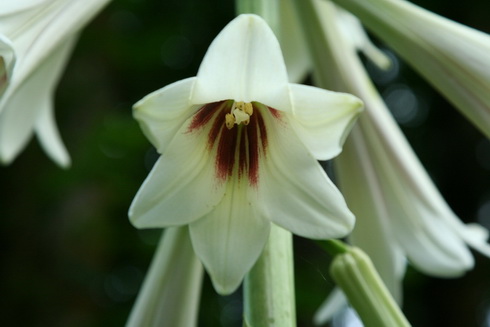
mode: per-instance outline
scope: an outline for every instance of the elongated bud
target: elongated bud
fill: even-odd
[[[350,303],[356,310],[366,327],[400,327],[411,326],[405,317],[382,281],[370,259],[361,249],[354,247],[350,247],[347,252],[337,255],[332,262],[330,270],[331,276],[346,295]]]

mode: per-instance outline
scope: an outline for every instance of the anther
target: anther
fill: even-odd
[[[243,125],[248,125],[250,121],[250,117],[253,113],[253,107],[251,103],[246,103],[242,101],[234,102],[231,108],[230,113],[226,114],[225,121],[226,127],[229,129],[233,128],[234,124],[239,125],[243,123]]]
[[[235,116],[233,114],[229,113],[227,113],[225,117],[225,122],[226,126],[228,129],[232,129],[235,123]]]

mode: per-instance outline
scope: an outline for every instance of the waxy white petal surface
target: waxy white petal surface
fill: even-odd
[[[317,88],[304,85],[295,84],[291,84],[290,89],[293,106],[293,111],[294,119],[291,119],[291,124],[297,134],[302,141],[315,158],[321,160],[327,160],[336,156],[341,152],[344,141],[356,120],[356,116],[362,109],[363,104],[358,98],[348,94],[328,91]]]
[[[342,237],[352,230],[354,222],[354,217],[348,209],[342,196],[338,190],[329,179],[321,167],[311,155],[297,137],[289,126],[285,125],[276,127],[270,137],[270,154],[264,162],[264,167],[261,173],[260,193],[261,201],[261,210],[267,217],[278,225],[298,235],[314,239],[325,239]]]
[[[214,161],[212,156],[208,151],[205,137],[199,137],[194,134],[187,133],[189,119],[186,124],[182,126],[154,167],[135,197],[129,211],[130,218],[135,226],[141,228],[183,225],[199,219],[212,210],[221,201],[226,188],[216,182]]]
[[[286,69],[279,44],[272,31],[262,19],[254,15],[241,15],[228,24],[216,38],[210,46],[204,58],[197,75],[198,79],[194,91],[192,99],[194,103],[207,103],[221,100],[232,99],[246,102],[257,101],[282,111],[290,111],[290,103],[288,89],[288,78]]]
[[[195,113],[196,107],[191,104],[190,98],[196,79],[197,78],[193,77],[176,82],[167,86],[148,95],[134,105],[134,110],[133,112],[134,118],[138,120],[145,135],[150,141],[159,153],[163,153],[168,144],[173,138],[184,123],[191,115]]]
[[[221,294],[230,294],[239,286],[246,272],[248,272],[258,258],[268,238],[270,230],[270,222],[263,218],[258,211],[256,205],[257,201],[255,192],[250,192],[246,184],[234,181],[228,184],[224,197],[217,207],[206,216],[190,225],[191,238],[196,252],[203,262],[211,277],[216,290]]]

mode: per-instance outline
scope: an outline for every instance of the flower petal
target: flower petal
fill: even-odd
[[[162,237],[154,256],[150,267],[125,327],[135,327],[146,326],[151,327],[164,326],[195,326],[196,324],[203,271],[201,263],[195,255],[191,244],[187,227],[168,228]]]
[[[47,109],[51,103],[54,89],[62,73],[65,64],[75,43],[75,38],[72,38],[63,43],[25,79],[20,81],[15,78],[2,97],[0,103],[0,160],[6,163],[10,163],[18,154],[26,144],[31,136],[41,112],[53,109]]]
[[[129,210],[129,216],[132,223],[139,228],[176,226],[186,224],[202,217],[209,212],[219,203],[223,196],[225,188],[216,182],[214,157],[207,147],[207,138],[204,130],[199,133],[188,133],[188,127],[191,120],[190,119],[182,126],[155,165],[136,195]]]
[[[46,1],[42,2],[36,1],[36,5],[29,4],[28,8],[15,8],[16,12],[11,12],[16,15],[8,18],[8,12],[5,20],[8,22],[3,27],[8,30],[10,34],[20,34],[20,36],[12,40],[18,56],[20,65],[16,71],[17,79],[23,79],[30,75],[36,68],[39,64],[48,58],[55,49],[59,48],[66,40],[75,36],[103,7],[109,3],[109,0],[87,0],[85,1]]]
[[[0,9],[0,15],[4,15],[13,13],[14,12],[25,10],[29,8],[43,4],[44,2],[48,2],[50,0],[3,0],[2,5]]]
[[[399,302],[401,301],[401,284],[406,264],[405,256],[392,230],[392,218],[385,205],[383,190],[379,184],[380,182],[377,178],[376,170],[366,151],[365,145],[356,143],[357,138],[353,136],[347,139],[343,152],[335,160],[335,171],[340,183],[340,188],[347,201],[349,207],[357,217],[356,224],[353,231],[349,237],[349,241],[354,245],[360,247],[369,255],[381,277],[395,299]],[[355,128],[353,133],[357,133],[359,129]]]
[[[169,85],[146,96],[135,104],[133,113],[135,118],[139,121],[141,127],[145,135],[150,141],[159,153],[163,153],[165,149],[179,129],[196,109],[190,102],[190,96],[196,79],[195,77],[182,80]]]
[[[330,321],[333,317],[344,309],[348,306],[348,301],[345,295],[339,287],[335,287],[324,301],[316,312],[313,319],[316,325],[322,325]]]
[[[233,180],[228,182],[226,193],[219,205],[205,217],[190,224],[191,237],[194,248],[210,275],[217,292],[223,295],[230,294],[239,286],[245,275],[251,268],[258,258],[268,238],[270,230],[270,223],[262,218],[254,204],[257,200],[255,191],[247,192],[249,186],[244,182]]]
[[[338,26],[340,27],[340,31],[343,35],[344,39],[352,43],[353,48],[364,53],[369,60],[381,69],[388,69],[391,64],[390,58],[372,43],[357,17],[356,17],[349,12],[338,6],[335,11],[338,21]],[[323,6],[327,6],[325,2],[320,1],[316,3],[319,7]]]
[[[279,44],[273,33],[264,20],[257,15],[240,15],[227,25],[211,44],[202,62],[197,75],[198,79],[192,99],[194,103],[207,103],[229,99],[247,102],[257,101],[280,110],[290,111],[290,104],[287,86],[288,78],[284,62]]]
[[[69,155],[63,143],[56,125],[54,114],[54,110],[51,98],[45,98],[49,103],[38,103],[40,113],[35,125],[35,130],[41,145],[50,158],[63,168],[69,168],[71,161]]]
[[[341,194],[331,181],[318,163],[307,150],[287,123],[285,121],[267,130],[270,144],[266,158],[260,162],[263,167],[260,172],[259,188],[260,196],[260,209],[263,214],[278,225],[300,236],[315,239],[326,239],[343,237],[353,229],[354,217],[347,207]],[[266,126],[271,126],[271,121]]]
[[[355,122],[358,114],[362,109],[363,102],[353,95],[329,91],[314,87],[296,84],[290,84],[290,89],[293,106],[293,116],[291,119],[291,125],[305,145],[315,158],[321,160],[327,160],[337,155],[341,152],[344,141]]]
[[[382,40],[392,47],[399,55],[448,99],[474,124],[488,137],[490,137],[490,66],[487,55],[490,51],[490,35],[450,20],[426,10],[408,1],[365,0],[335,0],[338,4],[358,16],[366,26]]]
[[[378,197],[379,203],[386,210],[391,223],[393,233],[409,259],[417,268],[426,273],[443,277],[458,276],[473,266],[473,259],[458,231],[460,222],[444,201],[440,194],[434,186],[389,114],[380,110],[375,116],[360,117],[360,128],[354,130],[351,134],[355,142],[356,151],[363,151],[356,163],[363,165],[370,165],[376,169],[371,168],[369,173],[376,181],[382,195]],[[375,130],[372,125],[373,122],[380,125]],[[346,176],[353,182],[353,175]],[[374,117],[374,121],[367,120]],[[378,134],[390,133],[382,136]]]
[[[278,31],[276,34],[280,43],[287,70],[289,81],[295,83],[300,83],[305,79],[309,70],[311,70],[311,64],[308,52],[302,32],[301,27],[293,7],[291,1],[279,1],[279,22]]]

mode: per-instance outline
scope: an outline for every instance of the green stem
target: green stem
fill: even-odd
[[[291,327],[296,325],[294,282],[293,265],[292,236],[290,232],[274,225],[272,225],[270,236],[268,241],[261,255],[255,265],[247,275],[244,282],[244,289],[245,315],[244,326],[263,327],[269,327],[273,326],[282,327]]]
[[[280,2],[283,0],[235,0],[236,14],[255,14],[260,16],[266,20],[271,29],[277,33],[279,26],[279,19],[278,17],[280,9]]]
[[[332,256],[334,256],[347,252],[350,246],[340,240],[336,240],[332,239],[333,240],[319,241],[315,242],[324,250]]]

